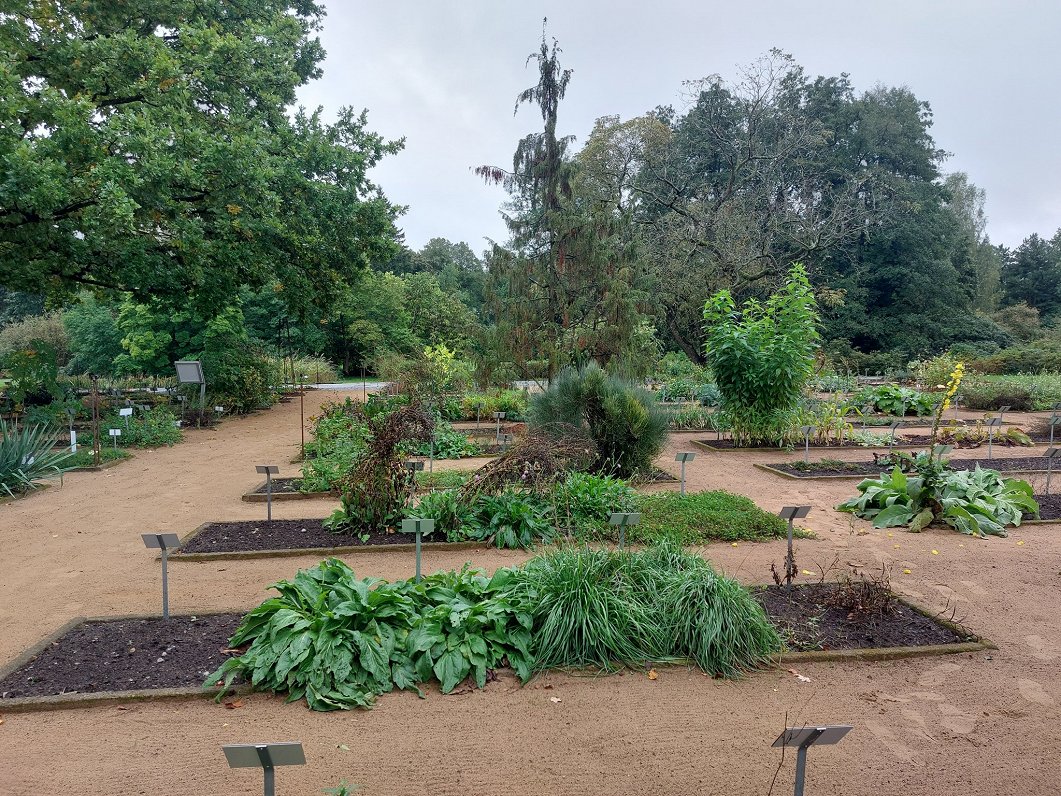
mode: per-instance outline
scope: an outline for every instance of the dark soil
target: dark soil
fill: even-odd
[[[373,532],[362,539],[361,534],[333,533],[324,528],[321,519],[297,519],[291,520],[216,522],[209,524],[180,549],[185,553],[196,553],[307,549],[400,544],[415,542],[415,535],[399,533]],[[435,540],[430,537],[424,537],[424,541],[445,541],[442,539]]]
[[[853,609],[858,602],[844,598],[837,583],[794,585],[790,591],[781,586],[769,586],[756,591],[756,596],[789,648],[797,651],[853,649],[884,647],[919,646],[958,643],[973,640],[973,636],[961,636],[934,620],[895,600],[887,600],[887,593],[877,595],[879,602],[864,610]]]
[[[0,682],[0,705],[4,698],[180,687],[197,687],[230,656],[224,651],[242,617],[237,614],[199,616],[175,616],[168,619],[129,619],[88,622],[75,627],[26,664]]]
[[[1039,505],[1039,519],[1048,520],[1061,520],[1061,494],[1037,494],[1033,496]],[[1031,519],[1030,516],[1025,519]]]
[[[300,493],[301,479],[294,477],[274,477],[272,480],[272,494],[291,493]],[[255,490],[254,494],[267,494],[267,487],[264,482]]]
[[[808,466],[800,462],[771,463],[767,466],[797,477],[808,477],[838,475],[859,475],[874,476],[891,469],[891,465],[879,464],[872,462],[845,462],[831,461],[824,463],[811,461]],[[1045,471],[1048,460],[1043,456],[1022,457],[959,459],[949,459],[950,466],[957,470],[972,470],[978,465],[984,469],[995,469],[1004,472]]]

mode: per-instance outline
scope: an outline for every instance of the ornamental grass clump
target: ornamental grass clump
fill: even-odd
[[[790,441],[804,390],[813,374],[815,354],[819,347],[818,318],[815,299],[804,267],[797,263],[792,266],[784,286],[764,303],[751,298],[738,310],[730,291],[722,290],[706,301],[703,312],[706,332],[705,356],[721,395],[721,410],[728,420],[738,445],[780,444]]]
[[[10,426],[0,417],[0,495],[13,496],[37,487],[38,481],[59,476],[73,466],[69,461],[73,454],[67,449],[55,450],[59,431],[50,431],[44,426],[31,426],[24,424],[19,428]]]

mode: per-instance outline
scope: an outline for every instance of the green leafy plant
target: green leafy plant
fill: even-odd
[[[654,457],[662,450],[667,434],[667,418],[651,393],[608,374],[592,361],[581,369],[567,368],[562,370],[548,390],[533,397],[529,412],[529,420],[532,426],[545,429],[556,426],[572,427],[586,430],[599,450],[595,470],[609,472],[623,478],[651,469]]]
[[[787,527],[780,518],[761,509],[748,498],[722,491],[706,491],[682,495],[672,492],[664,492],[642,496],[638,503],[642,515],[640,524],[628,529],[628,539],[646,542],[667,541],[679,544],[698,544],[713,540],[736,541],[758,541],[784,537]]]
[[[482,447],[469,439],[468,435],[455,429],[446,421],[436,417],[433,440],[414,442],[403,445],[403,452],[410,455],[427,457],[433,453],[435,459],[455,459],[479,455],[483,452]]]
[[[36,488],[38,481],[59,476],[70,468],[69,459],[73,454],[67,449],[54,450],[60,432],[48,430],[45,426],[29,426],[24,424],[16,430],[0,417],[0,494],[11,496]]]
[[[890,384],[883,384],[863,389],[852,398],[851,403],[870,410],[899,417],[912,414],[919,416],[931,415],[939,402],[935,396],[909,388]]]
[[[601,526],[607,522],[611,512],[634,512],[638,502],[638,495],[625,481],[611,476],[602,476],[580,472],[571,472],[556,488],[553,495],[556,517],[565,527],[574,528],[587,524]]]
[[[740,444],[780,443],[790,438],[804,388],[813,374],[814,357],[818,347],[819,335],[816,328],[818,317],[815,301],[804,266],[794,263],[784,286],[764,303],[751,299],[739,311],[729,290],[720,291],[705,303],[703,312],[706,328],[705,355],[721,394],[721,408],[731,424],[735,440]]]
[[[129,418],[127,427],[125,418],[115,414],[103,420],[102,428],[121,428],[122,434],[118,439],[118,444],[123,447],[149,448],[174,445],[183,439],[183,434],[177,423],[177,418],[168,407],[156,406],[145,412],[137,409]]]
[[[499,548],[530,548],[539,543],[547,543],[556,539],[558,534],[553,524],[550,507],[539,496],[521,491],[506,491],[496,495],[480,494],[472,505],[476,521],[461,528],[464,538],[492,543]]]
[[[918,469],[912,473],[904,472],[899,465],[875,479],[866,479],[857,486],[860,495],[841,504],[836,508],[872,521],[877,528],[905,526],[916,532],[936,521],[940,521],[963,533],[979,537],[990,535],[1006,536],[1005,526],[1020,524],[1024,514],[1036,514],[1038,510],[1031,486],[1024,481],[1004,478],[995,470],[977,468],[971,471],[955,471],[929,456],[918,461]]]

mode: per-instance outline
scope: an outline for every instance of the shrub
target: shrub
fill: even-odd
[[[625,482],[611,476],[601,476],[587,473],[573,472],[557,485],[553,496],[557,519],[566,527],[574,528],[584,524],[599,525],[606,523],[611,513],[634,511],[638,501],[637,493]]]
[[[986,411],[998,410],[1002,405],[1009,405],[1013,411],[1028,411],[1036,408],[1035,384],[1032,379],[1023,380],[1017,377],[1006,377],[990,379],[983,377],[969,377],[961,385],[962,404],[967,409]]]
[[[539,497],[530,493],[512,490],[495,495],[480,494],[471,506],[474,520],[458,528],[463,538],[494,544],[497,548],[530,548],[539,543],[550,543],[559,536],[552,522],[552,513],[549,505]]]
[[[525,390],[500,390],[495,393],[466,393],[461,400],[461,410],[460,419],[490,421],[493,413],[498,412],[505,412],[507,421],[521,421],[526,418],[528,403],[528,396]]]
[[[176,423],[177,418],[168,407],[158,406],[146,411],[134,410],[133,415],[128,418],[128,429],[126,425],[126,418],[114,414],[101,423],[101,428],[121,428],[122,434],[118,439],[118,444],[123,447],[147,448],[173,445],[183,439],[183,433]]]
[[[71,359],[66,369],[70,373],[92,373],[113,376],[115,360],[122,354],[121,340],[123,336],[117,325],[116,315],[109,307],[99,303],[89,294],[83,294],[78,303],[69,309],[62,318],[70,340]]]
[[[947,384],[952,374],[960,360],[952,354],[946,353],[927,360],[919,360],[908,363],[908,368],[915,379],[928,389]]]
[[[626,530],[632,541],[654,542],[663,540],[683,545],[696,544],[714,540],[735,541],[743,540],[758,541],[786,536],[787,526],[780,518],[761,509],[751,499],[722,491],[708,491],[681,495],[676,493],[664,492],[643,496],[640,501],[641,523]]]
[[[455,430],[449,422],[436,417],[433,437],[427,441],[410,442],[402,446],[403,452],[410,455],[427,457],[433,453],[434,459],[456,459],[479,455],[484,451],[481,446],[471,441],[467,434]]]
[[[704,304],[706,331],[705,354],[722,397],[721,406],[732,426],[735,440],[740,444],[758,444],[783,441],[791,434],[793,416],[812,373],[819,337],[816,327],[818,319],[815,301],[804,267],[794,263],[783,288],[764,303],[749,299],[739,312],[729,291],[720,291]]]
[[[888,384],[884,384],[863,389],[850,400],[852,404],[888,415],[901,416],[913,414],[920,416],[931,414],[935,409],[937,401],[933,395],[905,387]],[[940,384],[946,385],[951,376],[949,372]]]
[[[530,425],[545,428],[559,424],[586,430],[597,446],[598,457],[594,468],[601,472],[610,472],[623,478],[651,469],[654,457],[661,451],[666,439],[667,429],[666,416],[650,393],[606,373],[594,362],[581,369],[565,368],[549,389],[533,398],[529,411]]]
[[[57,311],[42,315],[28,317],[0,329],[0,362],[15,352],[36,348],[39,343],[44,343],[54,352],[58,368],[64,367],[70,360],[71,340],[63,323],[62,314]]]
[[[400,519],[409,500],[413,485],[412,475],[405,466],[400,450],[403,442],[429,440],[434,422],[433,416],[417,404],[400,408],[389,414],[376,416],[368,421],[370,435],[365,452],[345,475],[340,484],[340,506],[325,522],[325,527],[337,532],[375,531],[389,527]]]
[[[38,481],[59,476],[73,466],[68,461],[73,454],[67,449],[54,450],[59,432],[49,432],[45,427],[22,424],[20,428],[11,427],[0,417],[0,493],[10,496],[35,488]]]
[[[981,373],[1008,375],[1025,374],[1035,374],[1061,371],[1061,341],[1051,340],[1040,340],[1033,343],[1004,349],[990,356],[976,358],[969,364]]]

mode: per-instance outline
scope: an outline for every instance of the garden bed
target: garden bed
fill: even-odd
[[[242,618],[239,613],[171,617],[167,621],[157,617],[79,620],[66,627],[0,673],[0,711],[26,698],[151,691],[189,688],[195,693],[202,693],[202,682],[228,658],[227,643]]]
[[[183,539],[180,550],[171,556],[172,560],[213,558],[220,556],[244,557],[289,555],[310,552],[317,554],[346,552],[364,548],[409,549],[415,545],[415,534],[376,532],[362,535],[351,533],[336,534],[324,528],[321,519],[294,519],[290,520],[234,521],[205,523]],[[438,548],[457,549],[482,547],[480,543],[434,541],[429,536],[421,538],[425,549]]]
[[[754,466],[765,471],[791,478],[803,479],[826,478],[861,478],[877,476],[883,472],[889,472],[892,466],[873,462],[843,462],[835,461],[803,463],[802,461],[765,464],[756,463]],[[1046,473],[1047,460],[1043,455],[1033,457],[1012,457],[989,459],[985,458],[967,459],[951,459],[948,463],[954,470],[972,470],[978,465],[983,469],[994,469],[1006,474]],[[1061,468],[1057,468],[1060,475]]]
[[[1035,494],[1033,497],[1039,505],[1039,517],[1026,519],[1021,523],[1023,524],[1039,522],[1044,523],[1061,522],[1061,494]]]
[[[771,451],[799,451],[804,450],[806,446],[802,440],[787,446],[769,445],[745,446],[739,446],[731,439],[721,439],[719,440],[693,440],[693,443],[711,451],[722,452]],[[812,441],[808,447],[812,450],[868,449],[893,448],[912,448],[925,446],[908,442],[903,437],[895,437],[895,445],[889,446],[886,441],[879,445],[866,445],[846,440],[842,445],[832,444],[817,444]]]
[[[272,479],[272,497],[273,501],[297,500],[332,497],[338,497],[338,491],[314,492],[299,492],[302,479],[298,477],[277,477]],[[258,486],[240,497],[245,502],[267,502],[267,482],[263,482]]]
[[[974,643],[981,640],[962,628],[929,615],[903,602],[883,587],[863,583],[846,585],[847,596],[839,592],[846,587],[836,583],[796,584],[788,591],[782,586],[771,586],[755,590],[755,595],[790,650],[800,652],[814,651],[869,650],[915,647],[919,648]],[[868,605],[865,610],[852,610],[851,597],[865,598],[867,586],[872,597],[883,602]],[[876,610],[884,601],[890,606],[884,610]]]

